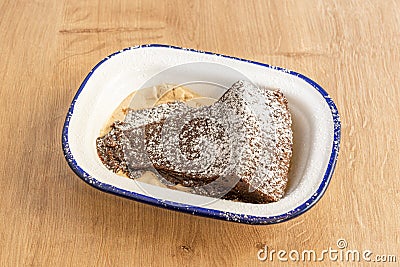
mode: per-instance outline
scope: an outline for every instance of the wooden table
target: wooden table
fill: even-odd
[[[270,249],[286,251],[312,249],[320,252],[331,247],[337,249],[336,241],[341,238],[347,241],[348,249],[370,250],[375,254],[397,255],[397,265],[400,260],[400,181],[399,94],[400,30],[399,1],[168,1],[20,1],[2,0],[0,4],[0,111],[0,266],[76,266],[80,265],[103,266],[197,266],[229,266],[270,265],[271,261],[259,262],[257,253],[265,244]],[[61,130],[69,104],[83,79],[91,68],[106,55],[125,47],[147,43],[162,43],[199,49],[245,58],[293,69],[314,79],[328,91],[338,105],[342,122],[342,138],[340,155],[334,176],[326,193],[316,206],[302,216],[281,224],[266,226],[243,225],[183,214],[154,207],[100,192],[87,185],[72,172],[64,159],[61,147]],[[330,266],[332,262],[326,259],[318,264]],[[273,263],[282,263],[275,257]]]

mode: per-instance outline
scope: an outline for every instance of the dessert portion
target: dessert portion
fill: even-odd
[[[145,172],[152,171],[164,186],[172,188],[186,188],[190,192],[208,196],[253,203],[266,203],[279,200],[284,194],[288,178],[289,165],[292,152],[291,118],[287,105],[287,100],[281,92],[259,88],[246,81],[237,81],[221,98],[211,105],[194,108],[180,101],[163,101],[151,108],[137,109],[129,108],[125,110],[125,118],[112,124],[109,132],[96,140],[98,156],[107,168],[117,173],[123,174],[133,179],[139,179]]]

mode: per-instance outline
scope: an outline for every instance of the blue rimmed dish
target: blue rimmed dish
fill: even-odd
[[[285,221],[300,215],[312,207],[322,197],[328,186],[334,170],[338,155],[340,139],[340,120],[336,105],[323,88],[309,78],[293,71],[253,61],[207,52],[159,44],[152,44],[126,48],[103,59],[91,70],[82,83],[71,104],[65,122],[62,135],[62,144],[66,160],[74,172],[87,183],[100,190],[156,206],[208,217],[249,224],[270,224]],[[288,99],[293,122],[294,145],[292,163],[289,175],[289,182],[286,194],[280,201],[266,204],[252,204],[225,200],[211,201],[206,197],[160,187],[124,178],[106,169],[97,156],[95,141],[100,131],[114,110],[130,94],[139,88],[154,75],[174,66],[195,62],[215,63],[227,66],[242,73],[254,83],[261,86],[280,89]]]

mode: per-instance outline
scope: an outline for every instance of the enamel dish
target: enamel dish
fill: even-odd
[[[280,222],[296,217],[311,208],[322,197],[328,186],[334,170],[338,155],[340,138],[340,121],[338,111],[333,101],[322,87],[310,79],[298,73],[285,69],[234,57],[164,45],[152,44],[127,48],[102,59],[85,78],[71,104],[65,122],[62,135],[62,144],[66,160],[74,172],[87,183],[97,189],[145,203],[174,210],[208,217],[249,224],[268,224]],[[209,81],[213,83],[229,86],[239,79],[236,74],[242,74],[257,85],[269,88],[279,88],[287,98],[293,122],[293,154],[289,176],[289,181],[285,196],[278,202],[263,204],[252,204],[211,198],[170,189],[122,177],[108,170],[98,158],[95,141],[100,131],[113,112],[127,96],[150,82],[152,78],[166,70],[184,64],[197,67],[181,68],[180,72],[169,72],[168,76],[157,76],[172,83],[179,83],[182,76],[186,79]],[[206,89],[202,95],[216,99],[222,92]],[[225,65],[230,71],[223,71]]]

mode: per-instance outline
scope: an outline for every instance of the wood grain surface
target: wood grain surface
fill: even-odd
[[[358,1],[161,1],[155,0],[143,1],[75,1],[26,1],[0,0],[0,137],[0,266],[255,266],[288,265],[277,260],[262,262],[257,259],[257,253],[261,247],[277,250],[296,250],[337,248],[336,241],[341,238],[347,241],[349,249],[370,250],[376,255],[397,255],[397,265],[400,261],[400,176],[400,120],[399,116],[400,96],[400,28],[399,1],[362,0]],[[254,60],[293,69],[314,79],[330,93],[339,108],[342,122],[342,136],[341,149],[336,170],[326,194],[308,213],[284,223],[267,226],[250,226],[183,214],[139,203],[101,192],[84,183],[69,168],[63,156],[61,145],[61,131],[68,107],[82,80],[94,65],[107,55],[122,48],[144,43],[162,43],[210,51]],[[333,262],[326,259],[317,266],[332,266]],[[318,263],[303,262],[299,265],[314,266]],[[347,265],[344,261],[335,263],[339,265]]]

